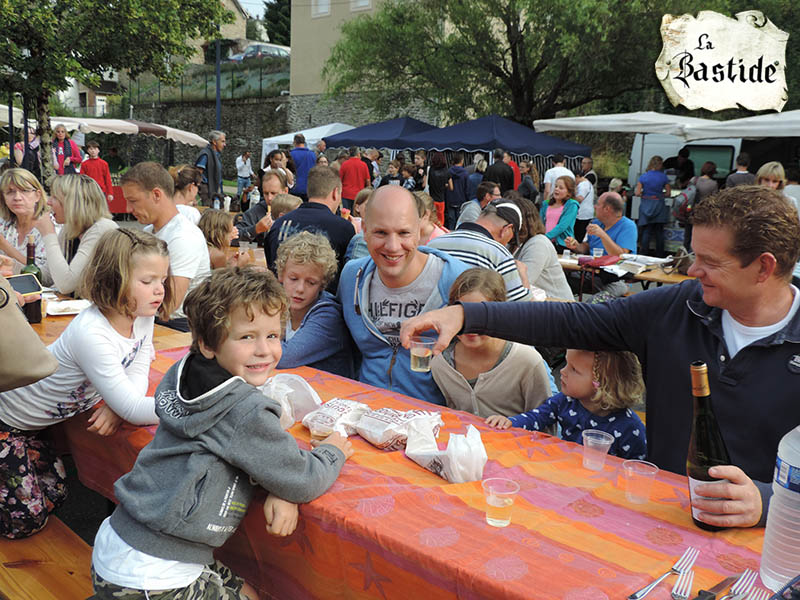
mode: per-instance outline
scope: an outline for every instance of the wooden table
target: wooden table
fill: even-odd
[[[43,314],[42,322],[31,325],[45,344],[49,344],[56,340],[71,321],[73,316],[69,315],[53,316]],[[191,334],[182,332],[159,325],[155,325],[154,330],[154,346],[157,351],[180,346],[187,346],[191,344]]]
[[[688,545],[702,551],[695,567],[695,590],[709,587],[722,578],[749,568],[758,569],[764,529],[735,529],[711,534],[697,528],[690,521],[687,478],[667,472],[659,472],[649,504],[633,505],[626,502],[618,458],[609,457],[603,472],[583,470],[581,446],[546,435],[515,429],[502,432],[489,429],[476,417],[305,367],[291,370],[307,379],[324,401],[336,396],[357,400],[375,407],[440,409],[445,424],[438,440],[442,448],[452,433],[464,433],[470,423],[480,429],[489,459],[483,477],[501,476],[515,479],[521,487],[509,528],[495,529],[484,522],[485,503],[479,482],[451,484],[407,459],[403,452],[381,452],[357,436],[352,438],[355,451],[330,491],[302,508],[298,529],[286,539],[267,536],[261,504],[263,495],[256,498],[236,534],[217,553],[217,557],[260,589],[264,598],[376,599],[417,598],[428,600],[463,598],[477,599],[604,600],[623,598],[666,570]],[[113,499],[113,481],[130,469],[138,452],[152,437],[155,427],[125,427],[106,439],[86,432],[85,413],[65,422],[64,429],[83,483]],[[167,368],[187,351],[186,347],[158,351],[150,383],[154,386]],[[309,448],[309,432],[299,423],[289,430],[302,448]],[[668,600],[673,577],[648,596],[653,600]]]
[[[694,278],[689,276],[683,275],[677,272],[667,273],[656,266],[651,269],[637,274],[633,274],[630,280],[641,282],[644,289],[648,289],[651,283],[655,283],[659,287],[664,284],[677,284]],[[559,262],[563,269],[567,272],[594,271],[595,273],[600,270],[579,265],[571,259],[564,259],[559,256]]]

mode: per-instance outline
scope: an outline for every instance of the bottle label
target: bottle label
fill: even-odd
[[[696,499],[711,500],[716,501],[723,500],[722,498],[705,496],[701,495],[696,492],[696,486],[704,484],[729,481],[724,479],[720,479],[708,481],[699,480],[689,477],[688,476],[691,504],[692,506],[691,511],[694,518],[699,520],[697,515],[701,512],[706,512],[712,514],[718,514],[710,511],[702,511],[694,506]]]
[[[774,479],[776,483],[791,491],[800,492],[800,467],[794,466],[783,460],[776,458],[776,463]]]

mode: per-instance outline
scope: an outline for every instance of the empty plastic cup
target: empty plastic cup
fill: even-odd
[[[613,436],[607,432],[591,429],[582,432],[583,444],[583,467],[590,470],[599,471],[603,470],[606,456],[610,447],[614,440]]]
[[[623,462],[623,477],[625,481],[626,499],[629,502],[635,504],[643,504],[649,501],[653,482],[659,470],[657,466],[650,462],[639,460],[627,460]]]

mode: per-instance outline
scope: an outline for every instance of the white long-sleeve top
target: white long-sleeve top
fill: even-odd
[[[30,385],[0,394],[0,420],[12,427],[22,430],[39,430],[67,419],[92,407],[102,399],[121,418],[133,424],[153,424],[158,422],[154,407],[154,398],[146,396],[150,363],[154,356],[153,339],[154,317],[138,318],[134,322],[132,338],[126,338],[115,331],[109,322],[96,306],[92,305],[77,315],[60,336],[48,348],[58,361],[59,366],[55,373],[44,379]]]
[[[101,218],[84,232],[80,238],[80,243],[73,259],[68,263],[64,255],[64,227],[57,236],[54,232],[43,237],[49,271],[54,285],[58,291],[64,294],[69,294],[76,290],[82,273],[88,262],[94,248],[102,235],[108,231],[118,227],[115,222],[107,218]]]

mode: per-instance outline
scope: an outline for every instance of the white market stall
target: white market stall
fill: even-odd
[[[335,122],[329,124],[283,134],[262,139],[262,152],[260,164],[263,169],[267,155],[273,150],[282,145],[292,145],[295,134],[301,134],[305,137],[307,147],[312,147],[323,138],[354,129],[354,126],[342,123]]]

